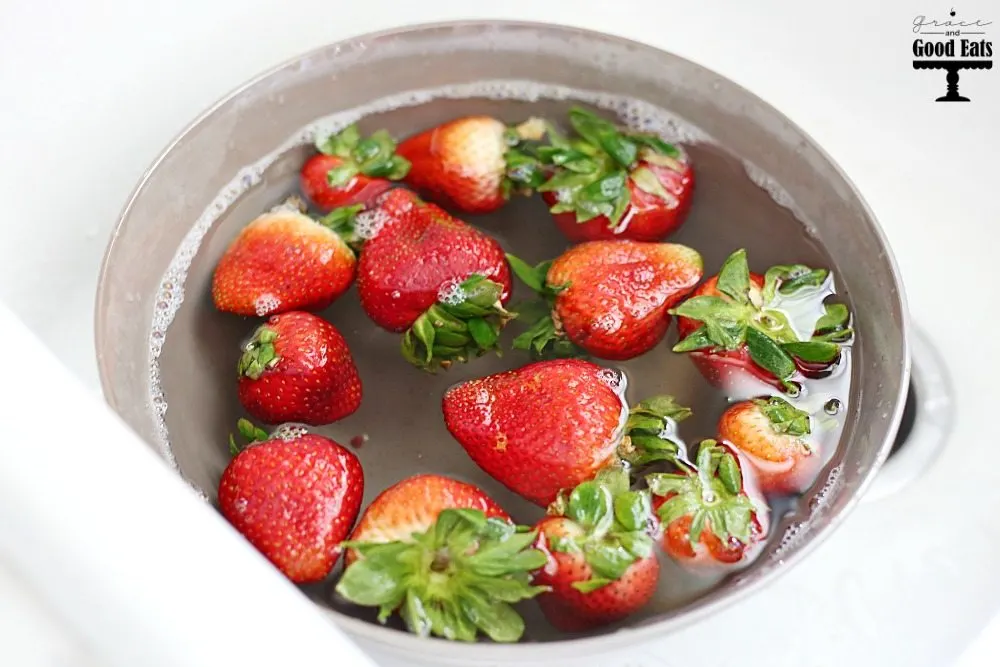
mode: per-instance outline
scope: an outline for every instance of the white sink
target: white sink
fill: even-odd
[[[958,412],[949,446],[922,477],[896,494],[862,505],[832,538],[768,590],[662,642],[619,657],[620,665],[685,664],[707,667],[732,663],[733,653],[719,646],[720,632],[752,664],[795,667],[828,665],[934,667],[949,664],[1000,608],[1000,573],[995,562],[1000,546],[1000,467],[996,460],[995,428],[984,418],[997,409],[996,358],[987,347],[1000,327],[996,283],[1000,212],[996,181],[1000,136],[1000,71],[962,75],[969,104],[936,104],[943,77],[908,67],[914,4],[900,0],[878,4],[849,0],[831,8],[775,0],[744,5],[668,1],[597,3],[567,14],[554,3],[520,2],[478,6],[466,2],[402,3],[365,0],[363,16],[346,5],[310,0],[295,2],[181,0],[150,6],[119,0],[106,0],[99,14],[90,3],[54,0],[4,7],[0,21],[0,87],[15,100],[0,107],[0,194],[6,204],[0,270],[1,297],[93,392],[99,391],[92,351],[91,310],[99,260],[116,215],[142,171],[166,143],[195,115],[239,82],[296,53],[352,34],[399,24],[465,16],[523,18],[573,23],[652,43],[704,64],[757,92],[813,135],[854,180],[880,218],[903,272],[913,318],[942,357],[954,382]],[[31,607],[36,592],[12,590],[17,576],[0,569],[0,629],[9,609]],[[960,10],[1000,21],[983,0]],[[39,620],[29,631],[56,638],[62,631]],[[89,665],[83,654],[58,664]],[[77,655],[68,639],[58,650]],[[25,618],[44,619],[45,613],[26,612]]]

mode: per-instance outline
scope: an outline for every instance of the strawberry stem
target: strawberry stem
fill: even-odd
[[[345,571],[336,587],[338,595],[356,604],[379,608],[379,621],[384,622],[397,611],[411,632],[424,637],[432,635],[458,641],[473,642],[480,632],[497,642],[515,642],[523,635],[524,621],[511,605],[519,601],[532,598],[549,589],[531,585],[532,573],[546,563],[546,554],[532,547],[537,534],[500,519],[486,517],[482,511],[469,509],[448,509],[441,512],[433,526],[423,533],[414,534],[410,540],[381,543],[365,542],[344,542],[342,547],[356,550],[359,557]]]
[[[321,218],[317,222],[337,233],[352,249],[358,250],[365,240],[356,233],[355,226],[357,217],[365,208],[364,203],[336,208]]]
[[[245,345],[244,350],[238,364],[238,374],[254,380],[259,379],[264,371],[275,366],[280,359],[276,352],[274,344],[278,337],[278,333],[265,324],[257,329],[250,341]]]
[[[359,174],[374,178],[381,178],[397,181],[405,177],[411,166],[409,161],[396,153],[396,142],[386,130],[378,130],[368,137],[362,137],[356,125],[352,124],[339,132],[317,140],[316,147],[323,154],[336,156],[341,159],[341,163],[327,174],[328,185],[335,188],[344,186],[353,178]]]
[[[503,308],[501,301],[503,286],[478,274],[474,274],[445,294],[443,289],[440,299],[420,316],[404,334],[401,343],[401,352],[408,361],[418,368],[433,373],[439,368],[447,368],[455,362],[467,362],[472,356],[480,356],[491,350],[501,353],[498,343],[500,333],[509,320],[517,316]]]
[[[229,434],[229,447],[230,455],[235,457],[248,446],[257,442],[261,442],[266,441],[269,437],[268,433],[245,418],[240,418],[237,423],[237,430],[247,442],[244,446],[237,443],[233,434]]]
[[[679,405],[671,395],[659,395],[643,400],[631,409],[626,424],[626,435],[619,449],[619,456],[632,466],[638,467],[657,461],[676,461],[685,447],[676,435],[676,424],[692,415],[691,408]]]
[[[568,288],[568,284],[557,286],[550,285],[546,280],[552,261],[546,260],[533,267],[514,255],[507,253],[507,258],[513,272],[522,282],[536,293],[537,298],[520,305],[515,309],[521,321],[532,322],[527,330],[516,337],[511,345],[515,349],[529,351],[534,359],[577,358],[586,356],[585,352],[567,339],[552,308],[558,294]]]

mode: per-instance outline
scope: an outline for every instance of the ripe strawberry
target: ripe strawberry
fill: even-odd
[[[549,131],[551,145],[537,150],[543,163],[551,165],[551,177],[538,188],[554,216],[557,225],[571,242],[614,239],[628,239],[640,241],[659,241],[679,227],[690,210],[694,186],[694,174],[687,156],[677,147],[652,134],[626,131],[584,109],[574,108],[569,113],[569,121],[579,137],[570,141]]]
[[[718,424],[718,437],[741,452],[755,471],[757,484],[763,493],[800,493],[814,480],[821,463],[820,457],[806,438],[811,432],[810,416],[778,396],[736,403],[724,412]]]
[[[474,641],[479,631],[498,642],[516,642],[523,634],[524,622],[510,604],[533,597],[546,589],[531,584],[531,572],[546,563],[545,554],[531,547],[537,536],[533,531],[513,525],[505,513],[477,487],[437,475],[418,475],[387,489],[369,506],[348,543],[348,565],[335,589],[340,596],[359,605],[379,607],[379,620],[383,622],[397,609],[410,631],[421,636],[432,635],[460,641]]]
[[[467,213],[489,213],[503,205],[513,191],[528,193],[544,181],[544,175],[537,160],[517,148],[523,140],[540,140],[547,127],[543,121],[532,119],[513,128],[490,116],[469,116],[453,120],[411,137],[400,144],[398,153],[413,163],[405,182],[436,203]]]
[[[290,421],[319,425],[335,422],[355,412],[362,400],[362,384],[346,342],[338,330],[331,324],[312,314],[298,311],[272,316],[267,323],[259,327],[246,345],[238,365],[239,376],[238,395],[243,407],[257,419],[272,424]]]
[[[654,496],[653,504],[662,525],[661,546],[668,555],[688,566],[738,563],[761,542],[765,534],[766,506],[756,502],[748,495],[741,466],[737,458],[728,447],[713,440],[703,440],[699,447],[695,466],[678,461],[678,473],[656,473],[646,476],[647,483]]]
[[[315,145],[319,153],[305,162],[300,173],[300,186],[304,194],[317,208],[326,211],[339,207],[365,203],[389,189],[392,181],[401,180],[407,173],[411,165],[405,158],[397,154],[395,140],[384,130],[380,130],[363,139],[356,126],[352,124],[340,132],[318,139]]]
[[[674,403],[670,397],[657,397],[640,403],[630,415],[624,432],[621,427],[624,414],[624,378],[618,373],[581,360],[567,359],[537,362],[517,369],[458,384],[444,393],[443,409],[446,426],[454,437],[481,468],[512,491],[543,507],[554,501],[561,490],[571,489],[594,476],[599,470],[618,461],[620,455],[636,465],[675,456],[679,448],[665,433],[668,419],[682,419],[690,412]]]
[[[318,222],[299,212],[280,207],[257,218],[241,231],[222,256],[214,273],[212,291],[214,303],[219,310],[245,316],[263,316],[293,310],[319,310],[326,307],[349,288],[354,278],[355,256],[345,239],[336,231],[360,210],[360,206],[350,209],[340,209]]]
[[[702,258],[695,250],[682,245],[619,240],[615,241],[594,241],[572,247],[555,260],[531,267],[515,257],[508,256],[511,266],[518,277],[549,303],[552,311],[536,320],[533,326],[514,341],[514,348],[531,350],[537,355],[567,356],[575,353],[573,345],[589,354],[603,359],[624,360],[636,357],[652,349],[664,337],[670,321],[669,308],[678,302],[695,286],[702,276]]]
[[[537,599],[548,620],[558,629],[570,632],[582,631],[623,619],[637,611],[649,601],[655,592],[659,575],[659,565],[653,552],[653,540],[649,535],[655,523],[648,491],[630,491],[628,475],[621,468],[610,468],[599,473],[595,480],[582,483],[559,502],[561,515],[547,517],[538,523],[539,538],[538,547],[547,553],[548,562],[535,576],[534,583],[552,589]]]
[[[350,531],[360,509],[364,486],[362,468],[354,454],[330,439],[306,432],[300,428],[279,428],[271,437],[245,420],[240,420],[239,429],[252,443],[240,452],[231,436],[230,444],[234,457],[223,473],[218,490],[219,506],[224,517],[252,544],[293,582],[301,583],[320,581],[330,573],[341,552],[340,543]]]
[[[792,381],[802,377],[817,377],[829,374],[840,360],[843,343],[849,342],[852,335],[849,310],[841,303],[823,303],[833,292],[831,272],[800,265],[781,265],[772,267],[762,276],[750,273],[745,249],[733,253],[724,263],[718,275],[709,279],[670,313],[678,316],[680,342],[672,348],[676,352],[690,352],[695,364],[710,383],[732,393],[739,393],[739,384],[746,379],[760,380],[779,388],[796,391]]]
[[[502,307],[510,297],[511,277],[502,249],[496,241],[477,229],[449,215],[436,205],[424,202],[408,191],[396,189],[385,194],[367,215],[381,225],[370,233],[361,255],[358,268],[358,291],[363,309],[375,323],[392,332],[405,332],[402,343],[402,353],[413,365],[430,371],[496,348],[500,330],[512,316]]]

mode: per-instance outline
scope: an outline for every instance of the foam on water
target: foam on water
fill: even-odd
[[[634,129],[656,133],[668,141],[676,143],[714,143],[711,137],[698,127],[654,105],[639,99],[602,92],[522,80],[492,80],[472,83],[409,91],[382,98],[361,106],[322,118],[297,130],[283,143],[254,163],[239,170],[195,221],[179,246],[162,279],[155,303],[149,343],[150,402],[156,422],[157,445],[164,457],[173,467],[177,466],[170,447],[165,417],[168,408],[160,378],[159,360],[167,332],[184,300],[184,285],[189,270],[203,240],[214,224],[237,200],[261,182],[264,173],[285,153],[301,146],[312,145],[317,137],[338,131],[368,115],[425,104],[437,99],[461,99],[478,98],[532,102],[540,99],[567,100],[589,104],[615,114],[622,123]],[[747,172],[752,181],[766,190],[777,203],[790,209],[806,222],[791,197],[768,175],[748,164]],[[365,239],[377,234],[386,221],[377,214],[361,214],[356,224],[357,231]],[[623,427],[628,411],[623,410]],[[293,204],[278,205],[292,208]]]

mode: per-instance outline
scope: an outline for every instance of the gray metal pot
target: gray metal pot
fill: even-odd
[[[420,638],[369,622],[368,617],[330,600],[328,585],[308,590],[335,622],[366,644],[430,664],[490,664],[577,659],[661,636],[767,584],[829,534],[859,499],[887,455],[900,418],[909,375],[906,311],[899,277],[882,232],[858,192],[830,158],[799,128],[756,96],[712,72],[676,56],[626,40],[576,29],[527,23],[471,22],[406,28],[352,39],[311,52],[262,76],[229,95],[184,131],[146,173],[122,214],[105,259],[97,303],[97,348],[104,393],[117,412],[210,500],[227,458],[225,439],[239,413],[233,371],[239,342],[255,323],[214,312],[207,289],[215,262],[238,229],[293,189],[297,169],[308,150],[294,133],[319,117],[407,91],[496,80],[541,81],[557,98],[565,88],[603,93],[588,99],[591,103],[633,97],[674,113],[681,122],[666,129],[686,135],[700,182],[693,215],[673,240],[699,248],[711,273],[733,248],[748,247],[754,267],[797,261],[829,266],[836,272],[840,294],[858,316],[851,392],[840,446],[815,485],[790,514],[775,519],[768,548],[752,566],[719,585],[709,582],[687,583],[666,563],[660,592],[644,613],[592,636],[561,638],[528,611],[529,644],[469,646]],[[365,500],[404,476],[428,469],[460,476],[482,485],[517,517],[533,511],[479,471],[427,412],[450,383],[509,367],[514,362],[481,359],[436,378],[426,377],[395,361],[397,339],[374,328],[349,296],[324,313],[347,334],[365,382],[366,402],[355,416],[321,431],[345,443],[364,425],[371,440],[360,451],[368,489]],[[484,111],[512,121],[530,114],[561,115],[572,99],[503,100],[509,89],[499,85],[473,99],[396,99],[410,106],[365,117],[362,130],[383,127],[402,135],[465,112]],[[702,409],[690,426],[692,436],[710,436],[722,405],[686,360],[663,349],[626,365],[636,396],[666,390]],[[514,225],[510,221],[547,215],[538,201],[524,201],[475,221],[532,260],[556,254],[565,244],[550,224]],[[196,255],[189,239],[186,256],[174,257],[197,220],[204,234]],[[150,332],[172,318],[166,344]],[[178,262],[189,267],[184,277],[163,274]],[[257,169],[243,169],[269,153],[271,158]],[[150,374],[150,355],[156,356],[158,372]],[[229,188],[236,201],[216,198]]]

